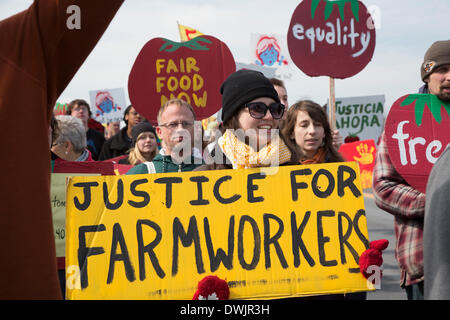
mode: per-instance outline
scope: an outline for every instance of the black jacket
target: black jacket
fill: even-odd
[[[123,155],[128,151],[131,147],[132,140],[128,137],[127,132],[128,127],[123,127],[121,131],[109,139],[105,141],[99,156],[99,160],[101,161],[109,159]]]

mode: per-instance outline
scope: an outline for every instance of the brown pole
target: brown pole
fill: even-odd
[[[335,130],[336,128],[335,108],[335,79],[331,77],[329,79],[329,93],[330,95],[329,100],[329,104],[328,108],[329,118],[331,129],[331,130]]]

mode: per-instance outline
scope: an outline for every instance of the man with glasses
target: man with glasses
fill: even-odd
[[[152,161],[137,165],[128,171],[128,174],[162,173],[191,171],[203,163],[201,156],[194,156],[194,134],[195,114],[191,105],[180,99],[173,99],[166,102],[159,111],[158,116],[158,125],[156,129],[158,135],[162,142],[162,148]]]

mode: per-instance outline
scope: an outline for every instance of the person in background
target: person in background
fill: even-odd
[[[80,119],[72,116],[64,116],[56,116],[56,120],[58,124],[58,134],[51,147],[51,151],[59,157],[56,161],[61,161],[60,159],[68,161],[92,161],[92,157],[90,152],[87,148],[85,129],[84,125]]]
[[[312,101],[307,100],[303,100],[292,105],[287,114],[283,127],[281,131],[283,135],[289,142],[293,148],[297,153],[300,164],[326,163],[331,162],[344,162],[343,158],[336,149],[333,144],[333,137],[327,115],[324,109],[318,104]]]
[[[66,111],[66,115],[70,115],[80,119],[85,127],[85,133],[87,141],[87,147],[90,151],[92,155],[92,160],[98,160],[100,151],[105,141],[104,135],[97,130],[89,127],[89,122],[91,119],[91,113],[89,104],[85,100],[77,99],[70,102]]]
[[[244,168],[285,165],[298,163],[296,159],[292,159],[296,154],[285,144],[284,140],[279,134],[279,125],[285,111],[285,106],[281,103],[277,92],[271,82],[260,72],[242,69],[232,74],[224,81],[221,87],[222,101],[222,118],[224,133],[217,141],[217,146],[211,149],[210,162],[195,169],[195,171]],[[239,133],[243,132],[245,136]]]
[[[449,145],[433,166],[427,183],[425,208],[426,214],[424,220],[424,234],[423,238],[424,246],[424,299],[429,300],[450,300],[450,288],[448,284],[448,276],[450,273],[450,241],[448,240],[450,227],[450,217],[448,213],[450,206],[450,148]]]
[[[2,204],[0,224],[0,251],[2,256],[0,266],[0,299],[17,300],[35,299],[39,300],[62,299],[57,273],[55,245],[50,198],[50,178],[51,162],[49,158],[48,132],[52,111],[57,99],[65,89],[97,43],[122,4],[124,0],[74,0],[69,3],[78,7],[82,13],[82,27],[78,30],[68,30],[68,1],[46,1],[36,0],[30,2],[29,8],[0,21],[0,117],[5,132],[18,132],[27,133],[32,136],[20,142],[6,134],[1,140],[2,149],[15,156],[1,158],[1,166],[4,170],[2,179],[6,184],[2,189],[0,200]]]
[[[288,100],[287,90],[283,81],[279,79],[275,78],[270,78],[270,81],[273,85],[279,97],[281,103],[285,106],[286,110],[284,111],[286,111],[283,116],[283,121],[286,117],[287,113],[289,107]]]
[[[128,156],[118,161],[119,164],[130,164],[134,166],[141,163],[148,162],[152,161],[155,156],[157,152],[157,141],[155,128],[151,124],[147,122],[142,122],[133,127],[132,132],[132,147],[129,152]]]
[[[106,160],[124,155],[132,146],[132,130],[134,126],[143,121],[143,117],[136,111],[132,105],[129,105],[125,110],[123,119],[126,124],[126,126],[120,130],[117,134],[113,136],[109,139],[105,141],[99,156],[100,161]]]
[[[105,139],[109,139],[120,132],[120,122],[118,121],[114,121],[107,123],[106,129],[104,133],[105,137]]]
[[[401,278],[400,285],[406,292],[408,300],[424,300],[424,257],[423,236],[424,218],[428,213],[425,209],[426,198],[425,194],[411,186],[397,171],[393,164],[387,147],[385,131],[383,130],[378,148],[373,174],[373,192],[376,205],[391,214],[395,217],[394,224],[396,239],[395,255],[401,270]],[[443,101],[450,102],[450,40],[434,42],[425,53],[423,62],[420,67],[421,77],[425,85],[419,89],[419,93],[428,93],[436,95]]]
[[[275,78],[271,78],[270,80],[278,94],[280,100],[282,104],[284,104],[286,108],[286,111],[283,117],[282,122],[280,126],[280,130],[284,126],[284,122],[287,116],[287,111],[289,110],[288,97],[287,90],[283,81],[279,79]],[[343,143],[343,138],[340,134],[338,130],[332,130],[332,141],[334,146],[338,151],[340,147]]]
[[[162,141],[162,147],[159,153],[155,156],[151,162],[140,164],[130,169],[126,174],[135,174],[158,173],[191,171],[198,166],[203,163],[203,158],[194,156],[194,130],[195,114],[192,106],[183,100],[179,99],[173,99],[168,101],[160,108],[157,119],[158,123],[157,132]]]

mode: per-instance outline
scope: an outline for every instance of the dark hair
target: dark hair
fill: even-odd
[[[58,122],[53,114],[52,114],[50,122],[50,126],[52,129],[51,145],[56,140],[59,134],[59,129]]]
[[[89,117],[90,119],[92,115],[90,108],[90,105],[85,100],[81,99],[75,99],[69,103],[67,108],[66,111],[66,115],[71,115],[72,111],[72,110],[76,105],[81,106],[86,106],[88,111]]]
[[[123,121],[127,124],[125,125],[128,126],[128,120],[126,120],[126,115],[128,115],[129,114],[131,109],[134,106],[130,105],[125,109],[123,117]]]
[[[289,109],[285,121],[281,130],[285,139],[298,154],[299,159],[303,153],[300,148],[291,137],[294,131],[296,124],[298,111],[304,111],[315,121],[320,122],[324,130],[325,136],[324,141],[324,145],[326,152],[326,162],[343,162],[344,160],[340,154],[333,145],[332,133],[326,112],[319,104],[309,100],[304,100],[294,103]]]

